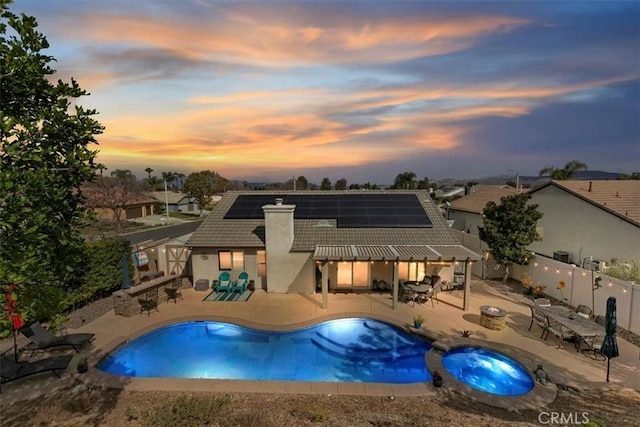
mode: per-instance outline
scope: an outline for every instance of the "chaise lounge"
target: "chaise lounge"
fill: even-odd
[[[37,351],[62,347],[73,347],[76,352],[84,345],[89,342],[94,338],[95,334],[83,333],[70,334],[61,336],[56,336],[47,330],[38,323],[35,323],[19,331],[32,342],[26,345],[23,350]]]
[[[13,361],[3,357],[0,363],[0,385],[32,375],[45,372],[52,372],[60,378],[59,371],[65,370],[68,366],[73,356],[69,355],[64,355],[38,360],[33,362],[25,361],[21,361],[17,363]]]

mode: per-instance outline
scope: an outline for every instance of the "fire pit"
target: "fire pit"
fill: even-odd
[[[507,312],[503,309],[499,307],[495,306],[490,306],[486,305],[480,307],[481,313],[480,320],[480,324],[485,327],[492,330],[503,330],[505,326],[505,319]]]

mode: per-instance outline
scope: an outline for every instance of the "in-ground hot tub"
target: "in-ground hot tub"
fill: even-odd
[[[535,385],[532,375],[519,363],[513,359],[499,352],[478,347],[465,346],[452,349],[442,355],[442,364],[449,373],[457,379],[471,387],[484,392],[497,395],[514,396],[525,394],[531,391]]]

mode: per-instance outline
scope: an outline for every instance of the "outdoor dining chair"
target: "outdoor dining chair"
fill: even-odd
[[[546,331],[547,323],[546,316],[542,313],[536,309],[536,304],[532,301],[529,303],[527,303],[531,311],[531,321],[530,325],[528,329],[530,331],[534,323],[538,325],[542,329],[542,333],[540,338],[542,338]]]
[[[589,320],[592,316],[593,312],[590,307],[589,307],[585,305],[579,305],[576,310],[576,313],[581,316]]]
[[[575,337],[572,331],[562,325],[556,320],[548,316],[547,315],[546,320],[547,324],[545,340],[547,339],[550,333],[554,335],[558,340],[558,344],[557,348],[561,348],[565,339],[571,339]]]
[[[587,336],[585,337],[581,337],[581,342],[585,344],[588,347],[581,350],[582,354],[589,356],[596,360],[606,360],[606,356],[601,352],[602,343],[604,336]],[[594,322],[604,327],[606,323],[605,316],[599,315],[595,317]]]
[[[158,288],[154,287],[146,292],[144,295],[139,297],[138,301],[140,305],[141,309],[140,314],[144,313],[146,311],[150,317],[151,310],[159,311],[158,306]]]
[[[178,277],[169,283],[165,287],[165,291],[167,294],[167,302],[173,299],[176,304],[178,299],[184,299],[181,290],[182,277]]]
[[[549,299],[545,298],[539,298],[535,299],[535,304],[538,306],[551,306],[551,303]]]

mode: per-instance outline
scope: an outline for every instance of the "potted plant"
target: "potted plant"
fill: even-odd
[[[434,370],[432,376],[432,380],[434,387],[440,388],[441,387],[443,382],[443,378],[439,372],[438,370]]]
[[[84,373],[88,371],[88,363],[86,358],[83,358],[79,360],[77,364],[77,372],[80,373]]]
[[[420,329],[425,319],[420,315],[418,315],[413,318],[414,326],[416,329]]]

